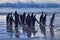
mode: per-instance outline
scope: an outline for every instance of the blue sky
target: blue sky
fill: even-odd
[[[8,2],[13,3],[17,3],[19,1],[23,3],[28,3],[34,1],[32,2],[39,3],[60,3],[60,0],[0,0],[0,3],[4,3]]]

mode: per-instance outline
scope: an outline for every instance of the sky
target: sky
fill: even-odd
[[[37,3],[60,3],[60,0],[0,0],[0,3],[4,3],[8,2],[13,3],[17,3],[18,1],[24,3],[34,2]]]

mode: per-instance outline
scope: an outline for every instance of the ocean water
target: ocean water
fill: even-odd
[[[47,21],[46,23],[48,26],[46,26],[46,39],[44,39],[44,37],[40,30],[38,30],[37,34],[36,32],[36,37],[31,37],[30,39],[27,37],[25,37],[27,36],[22,33],[22,29],[20,25],[19,28],[20,34],[20,38],[18,39],[15,38],[13,34],[13,38],[10,38],[7,32],[6,31],[6,15],[0,15],[0,40],[9,40],[7,39],[12,40],[52,40],[50,33],[50,28],[49,27],[50,20],[52,16],[52,14],[49,14],[50,12],[53,13],[57,12],[55,16],[54,27],[54,33],[55,37],[54,35],[54,40],[60,40],[60,14],[57,13],[60,11],[60,8],[46,8],[48,9],[44,8],[22,8],[20,9],[16,8],[18,9],[8,8],[0,8],[0,12],[4,12],[2,13],[9,12],[13,12],[13,13],[17,10],[19,14],[22,14],[23,12],[30,13],[35,12],[33,13],[38,13],[44,11],[44,12],[48,12],[47,19],[46,17]],[[38,21],[41,14],[35,14],[37,19]],[[39,24],[36,23],[35,28],[38,29],[39,28]]]
[[[14,13],[16,11],[21,14],[21,13],[25,12],[30,13],[35,12],[33,13],[38,13],[44,11],[44,12],[53,13],[60,13],[60,8],[0,8],[0,12],[4,13],[5,12],[13,12]]]

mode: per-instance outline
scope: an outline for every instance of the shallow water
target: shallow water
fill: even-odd
[[[13,39],[11,40],[17,40],[14,35],[13,34],[13,38],[10,38],[7,32],[6,31],[6,15],[0,15],[0,39],[2,40],[6,40],[11,39],[9,40]],[[31,40],[52,40],[50,33],[50,29],[49,26],[46,26],[46,39],[44,37],[40,30],[36,33],[36,37],[33,37],[33,35],[30,39]],[[60,40],[60,37],[59,39],[60,35],[60,20],[59,22],[60,18],[60,14],[59,16],[57,15],[55,16],[54,27],[55,25],[54,29],[54,33],[55,35],[54,40]],[[24,39],[29,40],[29,38],[26,36],[27,35],[22,32],[22,27],[20,26],[19,25],[20,37],[18,40],[21,39],[22,40],[26,40]],[[51,15],[49,16],[48,14],[47,19],[47,20],[46,24],[49,25],[50,21]],[[39,21],[40,14],[36,14],[36,17]],[[35,25],[36,30],[39,29],[39,26],[36,22],[36,27]]]

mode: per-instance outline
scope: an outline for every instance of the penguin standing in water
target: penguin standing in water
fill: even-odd
[[[14,19],[15,27],[15,34],[16,38],[19,38],[19,32],[18,28],[19,20],[19,16],[17,12],[18,11],[15,11],[14,15],[15,21]]]
[[[6,28],[8,33],[9,33],[9,24],[10,26],[9,22],[10,14],[9,12],[6,17],[6,24],[7,24]]]
[[[35,30],[35,22],[39,23],[38,22],[37,18],[36,20],[36,15],[33,15],[33,12],[30,17],[30,24],[31,32],[35,37],[35,33],[36,34],[38,30]]]
[[[51,19],[50,22],[50,26],[53,26],[55,17],[55,14],[53,14]]]
[[[43,18],[43,25],[47,26],[46,25],[46,20],[47,14],[45,14],[45,16]]]
[[[54,24],[55,14],[53,14],[53,15],[50,22],[50,32],[52,40],[53,40],[54,36],[54,28],[53,30],[54,27],[53,22]]]
[[[43,11],[42,14],[40,17],[39,26],[42,34],[43,33],[45,37],[46,35],[46,26],[45,28],[46,24],[46,18],[47,14],[46,13],[44,17]]]
[[[12,13],[10,13],[9,22],[10,26],[9,24],[10,36],[12,39],[13,31],[13,25],[14,19],[13,21]]]
[[[46,20],[47,14],[45,14],[45,16],[43,18],[43,33],[45,37],[46,35]]]
[[[42,33],[43,30],[43,11],[42,13],[39,20],[39,26]]]
[[[23,28],[23,32],[25,32],[24,28],[26,27],[24,26],[26,23],[26,13],[24,12],[22,16],[22,20]]]

